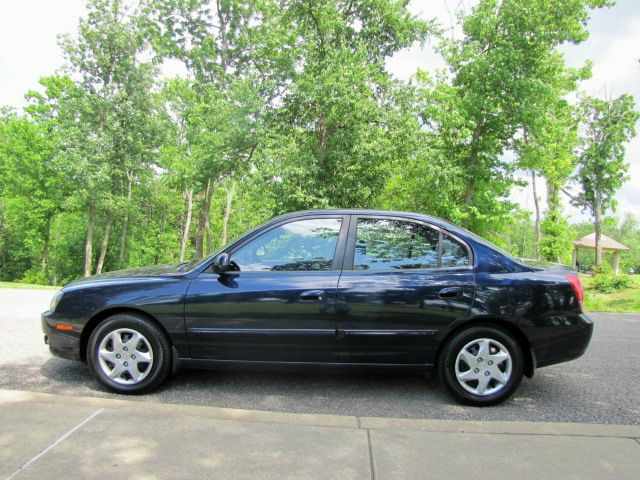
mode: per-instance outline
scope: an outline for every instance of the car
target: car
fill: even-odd
[[[523,375],[533,377],[535,369],[575,359],[584,353],[592,337],[593,323],[582,309],[583,293],[577,273],[563,266],[518,260],[477,235],[441,219],[414,213],[365,210],[321,210],[291,213],[269,221],[201,261],[111,272],[72,282],[57,292],[41,320],[46,342],[54,356],[85,361],[97,380],[113,391],[133,394],[150,392],[180,368],[333,370],[340,371],[388,370],[437,371],[442,383],[454,398],[465,404],[487,406],[506,400],[517,388]]]

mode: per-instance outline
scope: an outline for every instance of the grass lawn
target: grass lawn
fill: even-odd
[[[640,275],[631,275],[632,284],[630,288],[609,294],[600,293],[593,289],[592,285],[593,281],[593,277],[589,275],[580,275],[580,279],[585,291],[585,310],[588,312],[608,312],[631,313],[640,313]]]
[[[37,289],[56,290],[60,288],[56,286],[40,285],[20,283],[16,282],[0,282],[0,288],[10,288],[33,289]]]

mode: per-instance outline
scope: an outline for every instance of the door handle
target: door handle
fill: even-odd
[[[323,298],[324,292],[323,290],[309,290],[311,291],[306,291],[300,294],[299,298],[301,302],[321,302]]]
[[[439,295],[440,298],[457,298],[462,296],[463,292],[463,288],[461,287],[448,287],[440,290]]]

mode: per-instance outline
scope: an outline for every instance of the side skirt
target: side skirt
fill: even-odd
[[[433,368],[433,364],[382,364],[360,363],[331,363],[309,362],[280,362],[258,361],[226,360],[210,360],[186,358],[179,358],[178,363],[178,369],[234,370],[239,371],[262,371],[266,372],[275,371],[316,372],[346,372],[344,373],[387,371],[409,371],[422,372],[429,371]]]

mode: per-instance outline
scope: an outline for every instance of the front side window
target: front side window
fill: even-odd
[[[390,269],[415,269],[434,268],[438,267],[438,252],[439,232],[423,225],[411,222],[389,219],[358,219],[354,263],[354,269],[359,270]]]
[[[316,271],[331,270],[342,221],[338,219],[310,219],[291,222],[272,229],[242,247],[232,255],[232,259],[238,266],[241,271]]]

